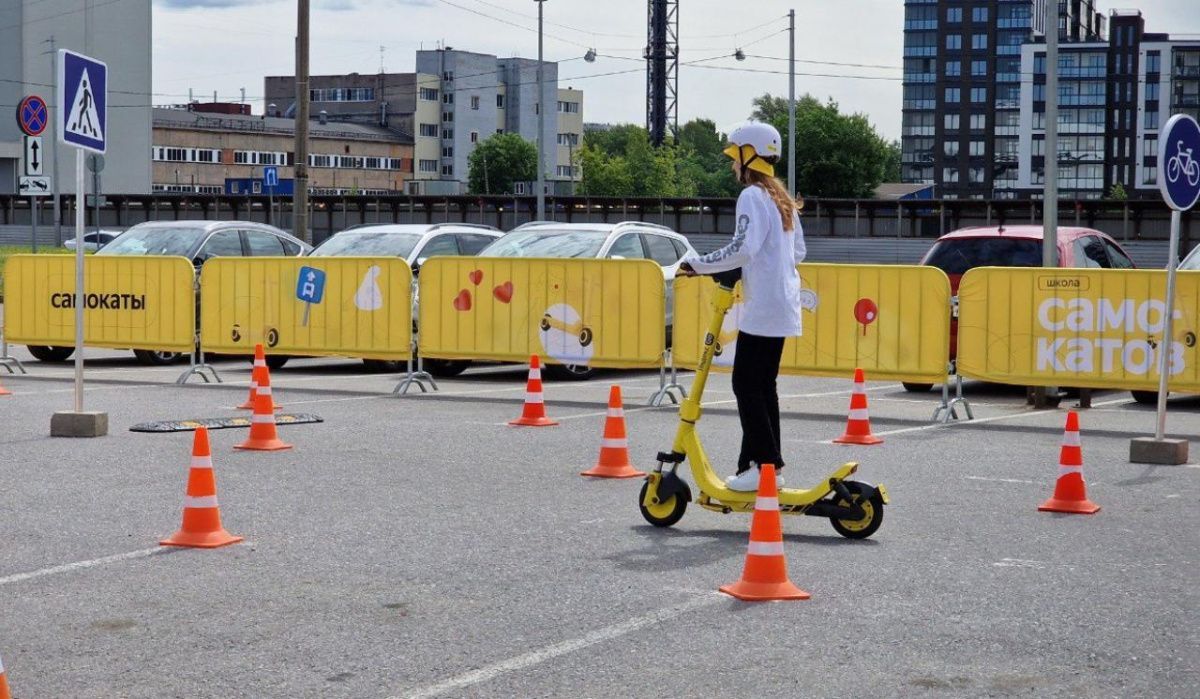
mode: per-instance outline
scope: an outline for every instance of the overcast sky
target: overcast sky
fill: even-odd
[[[845,111],[864,112],[886,138],[899,138],[900,125],[903,0],[680,0],[680,121],[706,116],[723,128],[749,116],[752,98],[764,92],[787,96],[787,10],[797,8],[797,85],[797,92],[835,99]],[[412,72],[417,48],[434,48],[442,41],[455,48],[499,55],[537,57],[536,4],[533,0],[312,0],[312,73],[377,73],[382,62],[388,72]],[[296,0],[154,0],[154,103],[185,102],[190,87],[199,99],[211,100],[214,89],[222,100],[237,100],[243,87],[257,114],[262,111],[263,75],[293,74]],[[645,70],[641,56],[646,34],[646,0],[548,0],[545,4],[545,58],[560,61],[560,84],[585,90],[585,121],[645,123]],[[1149,31],[1200,35],[1199,0],[1120,0],[1121,8],[1140,5]],[[581,58],[588,47],[595,47],[601,56],[590,65]],[[749,57],[742,63],[729,56],[740,46]]]

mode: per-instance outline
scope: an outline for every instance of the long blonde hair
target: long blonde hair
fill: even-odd
[[[794,200],[779,179],[745,167],[742,177],[742,183],[751,186],[757,186],[765,190],[777,207],[781,217],[784,230],[789,232],[793,230],[795,217],[803,208],[803,198],[798,195]]]

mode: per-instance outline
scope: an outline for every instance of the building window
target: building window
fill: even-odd
[[[1143,157],[1153,157],[1157,158],[1158,152],[1158,138],[1149,136],[1144,139]]]
[[[454,112],[443,112],[442,117],[442,121],[445,123],[454,121]]]
[[[454,130],[449,128],[442,128],[442,140],[454,140]]]
[[[974,34],[972,37],[972,49],[977,50],[983,50],[987,49],[988,43],[986,34]]]
[[[441,174],[444,176],[448,176],[452,177],[454,173],[453,165],[444,165],[441,169]]]
[[[443,104],[454,104],[454,92],[448,92],[442,94],[442,100]]]
[[[960,127],[960,115],[956,114],[946,114],[944,117],[944,129],[948,131],[957,131]]]
[[[420,99],[424,101],[433,101],[435,102],[439,100],[439,91],[434,88],[420,88]]]
[[[959,103],[960,101],[961,92],[960,88],[945,88],[945,102],[950,103]]]
[[[946,49],[951,50],[960,50],[962,47],[962,36],[958,34],[950,34],[946,36]]]
[[[972,103],[982,103],[986,102],[987,89],[984,87],[972,87],[970,94]]]
[[[310,154],[308,157],[310,167],[323,168],[329,168],[333,167],[333,156],[327,155]]]
[[[558,146],[578,146],[579,135],[574,133],[561,133],[557,135]]]
[[[1159,73],[1161,70],[1161,53],[1158,51],[1147,51],[1146,66],[1146,73]]]
[[[947,23],[961,23],[963,15],[961,7],[951,7],[947,9],[946,18]]]
[[[946,141],[943,143],[944,155],[948,157],[954,157],[958,155],[960,146],[959,141]]]
[[[438,162],[435,160],[429,160],[421,159],[418,164],[419,172],[424,173],[438,173]]]
[[[442,80],[445,82],[453,82],[454,78],[454,74],[453,71],[447,71],[442,73]]]
[[[953,168],[947,167],[943,169],[943,183],[959,183],[959,172],[958,168]]]
[[[479,131],[471,131],[469,138],[471,144],[477,143],[479,139]]]
[[[374,88],[319,88],[310,90],[310,98],[312,102],[366,102],[374,100]]]
[[[975,60],[971,62],[971,73],[972,77],[985,77],[987,74],[987,60]]]
[[[480,106],[480,96],[471,96],[470,101],[470,105],[472,110],[479,110]]]
[[[1155,101],[1159,99],[1160,84],[1156,82],[1147,82],[1145,86],[1145,98],[1146,102]]]
[[[454,158],[454,149],[452,146],[442,147],[442,158]]]
[[[970,114],[970,129],[974,131],[980,131],[986,128],[986,114]]]
[[[1156,109],[1155,111],[1147,110],[1144,116],[1144,128],[1148,130],[1157,130],[1159,127],[1159,113]]]
[[[558,113],[579,113],[580,104],[576,102],[572,102],[558,101]]]
[[[976,23],[983,23],[988,21],[988,9],[985,7],[975,7],[972,11],[972,21]]]
[[[978,157],[985,155],[985,141],[977,140],[971,140],[969,146],[969,155]]]
[[[574,170],[573,166],[567,165],[568,166],[558,165],[557,168],[557,176],[561,177],[572,178],[574,177]]]
[[[420,136],[436,138],[439,134],[439,128],[437,124],[432,124],[420,123]]]
[[[948,77],[957,77],[961,75],[961,62],[957,60],[946,61],[945,66],[945,75]]]
[[[1142,178],[1143,184],[1149,185],[1153,185],[1157,184],[1157,166],[1142,166]]]
[[[496,99],[496,105],[499,110],[505,108],[505,95],[501,94],[497,94]]]

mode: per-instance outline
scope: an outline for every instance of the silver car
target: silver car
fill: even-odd
[[[666,297],[666,343],[670,347],[673,315],[673,281],[683,258],[697,253],[686,237],[664,226],[642,222],[629,221],[614,224],[537,222],[525,224],[515,229],[479,253],[481,257],[516,257],[622,259],[649,259],[659,264],[664,278]],[[584,366],[566,365],[549,369],[567,378],[584,379],[594,374],[594,369]]]

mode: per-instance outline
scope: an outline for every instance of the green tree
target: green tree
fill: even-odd
[[[505,133],[494,135],[479,143],[469,157],[468,189],[471,194],[513,194],[515,182],[529,182],[537,179],[537,147],[516,134]]]
[[[694,183],[697,195],[704,197],[736,197],[741,187],[736,180],[729,166],[729,159],[722,153],[727,144],[727,137],[718,131],[714,122],[704,119],[697,119],[683,125],[679,130],[678,145],[682,160],[681,172]]]
[[[810,94],[797,99],[796,124],[797,191],[805,195],[823,197],[870,198],[879,184],[887,179],[898,179],[898,149],[879,135],[864,114],[841,114],[837,103],[831,100],[823,104]],[[770,123],[780,130],[784,140],[784,154],[776,168],[778,174],[786,176],[789,147],[787,142],[788,104],[786,99],[766,94],[754,100],[752,118]]]
[[[671,144],[656,148],[650,144],[648,134],[643,127],[624,125],[602,132],[590,132],[585,135],[584,146],[579,155],[582,168],[582,181],[579,190],[580,194],[595,196],[670,197],[695,195],[695,184],[685,168],[678,149]]]
[[[1113,184],[1108,193],[1108,198],[1117,201],[1126,201],[1128,198],[1128,194],[1122,183]]]

